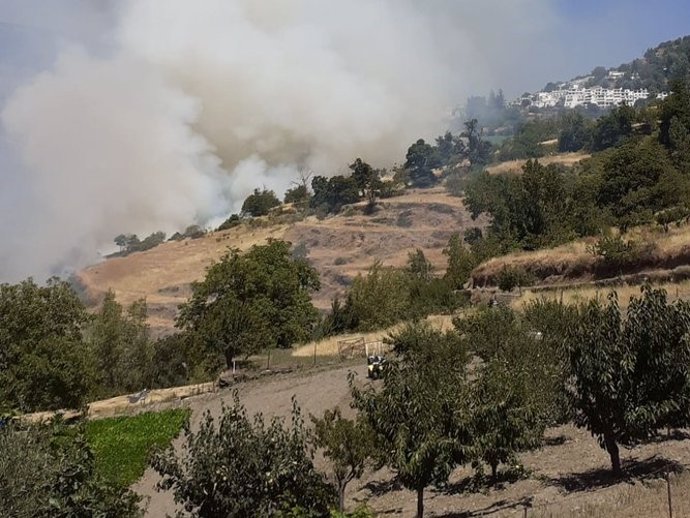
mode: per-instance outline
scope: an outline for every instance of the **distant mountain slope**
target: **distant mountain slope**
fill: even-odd
[[[690,81],[690,35],[672,41],[668,41],[646,51],[643,57],[613,68],[597,67],[588,75],[578,77],[566,82],[551,82],[546,85],[543,91],[552,91],[564,84],[579,84],[585,87],[600,86],[606,88],[621,88],[634,90],[644,88],[648,89],[652,93],[667,91],[672,80],[678,79]]]

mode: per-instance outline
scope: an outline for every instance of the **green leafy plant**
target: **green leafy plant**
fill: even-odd
[[[338,407],[332,410],[326,410],[321,418],[311,417],[314,425],[314,444],[318,447],[323,449],[323,454],[330,461],[339,496],[339,510],[341,514],[345,511],[345,491],[348,484],[353,480],[361,477],[372,452],[372,432],[362,419],[350,420],[342,417]]]
[[[291,426],[287,428],[280,419],[275,418],[267,423],[260,414],[250,418],[235,392],[232,406],[223,408],[217,420],[206,412],[197,432],[185,427],[183,447],[179,453],[172,447],[154,457],[153,466],[163,478],[160,484],[161,489],[170,490],[184,507],[181,516],[204,518],[257,516],[268,517],[300,516],[313,517],[326,516],[336,497],[335,491],[314,468],[309,443],[309,436],[298,408],[294,401]]]
[[[155,413],[149,412],[136,415],[88,421],[85,426],[85,435],[94,457],[96,471],[107,481],[115,486],[128,487],[143,475],[151,454],[157,449],[167,447],[174,438],[178,436],[190,414],[189,409],[175,409]]]
[[[572,379],[569,384],[576,425],[590,431],[610,456],[613,471],[617,474],[621,472],[619,445],[632,446],[657,435],[661,428],[687,426],[690,412],[690,343],[687,338],[690,328],[690,305],[682,301],[668,303],[665,291],[644,286],[641,298],[631,298],[627,313],[623,314],[613,294],[605,305],[596,299],[582,309],[581,317],[568,335],[567,341]]]

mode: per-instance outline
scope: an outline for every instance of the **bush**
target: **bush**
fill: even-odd
[[[306,514],[302,513],[296,516],[314,517],[327,516],[329,509],[336,501],[336,492],[314,468],[306,429],[298,407],[293,401],[292,426],[286,427],[278,417],[267,423],[260,414],[250,418],[235,392],[232,407],[223,407],[219,418],[215,419],[207,411],[197,432],[186,426],[184,446],[180,453],[172,447],[154,457],[153,466],[163,478],[160,484],[162,489],[172,491],[185,510],[178,515],[201,518],[258,516],[267,517],[294,516],[298,509],[310,511]]]
[[[654,252],[655,246],[651,243],[643,244],[633,240],[625,240],[620,236],[602,236],[595,244],[588,246],[588,251],[599,259],[605,268],[611,268],[624,269],[635,265],[641,262],[649,259]]]
[[[458,173],[456,172],[451,174],[446,178],[445,183],[445,187],[449,194],[456,197],[462,197],[464,194],[465,187],[467,183],[467,179]]]
[[[103,518],[132,518],[142,516],[138,506],[139,497],[128,489],[105,481],[97,472],[93,454],[88,445],[81,427],[76,430],[66,428],[61,422],[57,421],[47,425],[31,425],[21,430],[15,423],[0,428],[0,494],[3,516],[41,518],[68,518],[97,516]]]
[[[665,232],[668,232],[670,224],[674,223],[678,226],[680,226],[683,220],[687,220],[690,215],[690,211],[687,207],[681,206],[677,206],[659,212],[655,214],[655,221],[663,228]]]
[[[348,315],[350,323],[353,329],[364,330],[370,330],[388,327],[404,318],[408,314],[410,306],[409,295],[409,277],[405,272],[391,268],[384,267],[379,263],[375,263],[370,269],[366,276],[358,275],[354,280],[347,298],[345,310]]]
[[[413,225],[412,214],[412,210],[405,210],[400,212],[397,217],[396,224],[398,227],[407,228],[411,227]]]
[[[510,292],[516,287],[522,287],[534,285],[535,280],[534,276],[523,268],[521,267],[516,267],[504,266],[499,273],[497,279],[497,285],[500,290]]]
[[[217,231],[221,231],[230,229],[240,225],[242,221],[241,217],[237,214],[232,214],[229,218],[224,221],[217,229]]]
[[[243,213],[255,217],[267,215],[271,209],[280,205],[280,201],[272,190],[261,189],[255,189],[253,193],[247,197],[243,203],[241,211]]]

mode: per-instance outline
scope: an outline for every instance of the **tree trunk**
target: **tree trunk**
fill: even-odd
[[[491,485],[495,485],[497,481],[497,470],[498,464],[497,462],[493,462],[492,464],[491,462]]]
[[[417,489],[417,518],[423,518],[424,509],[424,505],[423,498],[424,488],[422,487]]]
[[[605,434],[604,439],[606,449],[609,454],[610,455],[613,473],[616,475],[621,475],[621,466],[619,448],[617,444],[615,439],[611,435]]]
[[[226,368],[231,370],[233,362],[234,354],[234,353],[233,349],[229,348],[228,348],[224,350],[224,355],[226,362]]]
[[[340,483],[339,486],[339,511],[342,513],[346,512],[345,511],[345,493],[346,483]]]

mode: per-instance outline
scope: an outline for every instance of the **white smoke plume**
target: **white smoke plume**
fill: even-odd
[[[107,248],[116,234],[130,231],[142,235],[161,229],[169,232],[235,212],[251,189],[264,185],[282,194],[300,167],[327,175],[341,172],[358,156],[380,167],[403,160],[406,147],[419,137],[431,138],[445,130],[444,116],[468,94],[508,85],[498,82],[517,70],[516,60],[531,51],[539,59],[538,43],[551,35],[553,14],[547,0],[420,1],[410,0],[131,0],[118,2],[65,0],[59,19],[71,23],[69,33],[52,38],[54,59],[42,70],[25,78],[6,98],[0,116],[2,127],[0,212],[0,282],[29,276],[45,277],[57,267],[80,266],[97,258],[96,250]],[[37,31],[50,30],[51,18],[46,3],[16,3],[17,23],[41,19]],[[78,37],[69,37],[82,24],[101,24],[101,36],[91,27]]]

